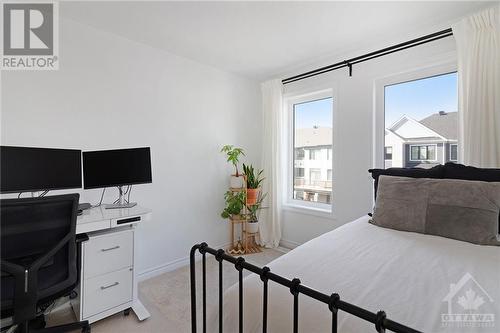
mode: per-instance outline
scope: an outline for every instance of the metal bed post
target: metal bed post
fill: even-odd
[[[329,308],[332,313],[332,333],[337,333],[338,317],[338,302],[340,301],[340,297],[338,294],[334,293],[330,296],[330,299],[328,305]]]
[[[260,277],[263,282],[263,333],[267,333],[267,306],[268,300],[267,302],[268,296],[268,279],[267,275],[270,271],[270,267],[264,266],[260,275]]]
[[[298,278],[294,278],[290,287],[290,291],[293,296],[294,301],[293,304],[293,333],[298,333],[298,303],[299,289],[300,281]]]
[[[216,251],[215,257],[216,259],[219,263],[219,332],[222,333],[223,331],[223,260],[224,250],[220,249]]]

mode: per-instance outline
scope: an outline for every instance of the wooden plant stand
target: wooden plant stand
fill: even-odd
[[[236,216],[231,216],[229,219],[231,226],[231,245],[227,252],[232,255],[238,255],[263,252],[257,243],[257,239],[260,237],[259,230],[255,233],[247,233],[248,213],[246,204],[240,215]],[[233,192],[242,192],[247,190],[246,177],[244,177],[243,188],[230,188],[229,190]],[[235,232],[239,232],[239,237],[235,242]],[[241,247],[238,246],[238,242],[241,242]]]

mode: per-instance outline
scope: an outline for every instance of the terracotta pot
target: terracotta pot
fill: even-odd
[[[247,205],[252,205],[256,204],[260,189],[261,188],[256,188],[258,189],[247,189]]]
[[[257,221],[255,222],[251,222],[247,223],[247,233],[257,233],[259,230],[259,222]]]
[[[244,183],[244,177],[241,175],[238,176],[232,175],[230,179],[230,187],[235,189],[240,188],[242,188]]]

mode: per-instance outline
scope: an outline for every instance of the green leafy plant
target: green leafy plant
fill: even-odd
[[[231,145],[226,145],[222,147],[221,152],[225,153],[227,156],[227,162],[228,162],[232,163],[235,168],[235,176],[239,178],[239,174],[238,165],[240,156],[245,156],[244,150],[241,148],[235,147]]]
[[[222,218],[226,219],[233,215],[238,215],[245,206],[246,204],[246,193],[243,191],[236,192],[228,191],[225,194],[226,205],[224,209],[221,214]]]
[[[262,177],[263,170],[256,171],[252,165],[247,166],[243,162],[243,169],[245,176],[246,174],[247,182],[247,188],[251,189],[255,189],[260,188],[260,186],[262,182],[262,181],[266,178]]]
[[[258,197],[257,202],[253,205],[251,205],[247,206],[247,207],[249,214],[249,222],[258,222],[258,215],[259,211],[263,208],[262,204],[267,194],[268,193],[260,193]]]

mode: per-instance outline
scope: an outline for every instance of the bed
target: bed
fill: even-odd
[[[374,312],[383,309],[391,319],[424,332],[498,332],[500,317],[500,247],[477,245],[447,238],[394,230],[375,226],[369,223],[370,217],[365,216],[358,219],[308,242],[268,264],[272,272],[288,278],[299,277],[302,284],[327,294],[338,293],[341,299]],[[293,300],[290,290],[273,282],[269,282],[268,332],[292,332]],[[326,305],[300,294],[298,324],[300,332],[331,332],[331,313]],[[262,282],[257,275],[253,274],[244,279],[244,332],[262,332]],[[224,332],[238,332],[238,284],[225,291],[224,299]],[[374,332],[373,324],[343,312],[338,313],[338,332]],[[474,322],[455,320],[449,314],[473,313],[485,314]],[[208,318],[209,332],[216,332],[218,328],[218,318]],[[474,327],[460,328],[460,324]]]

